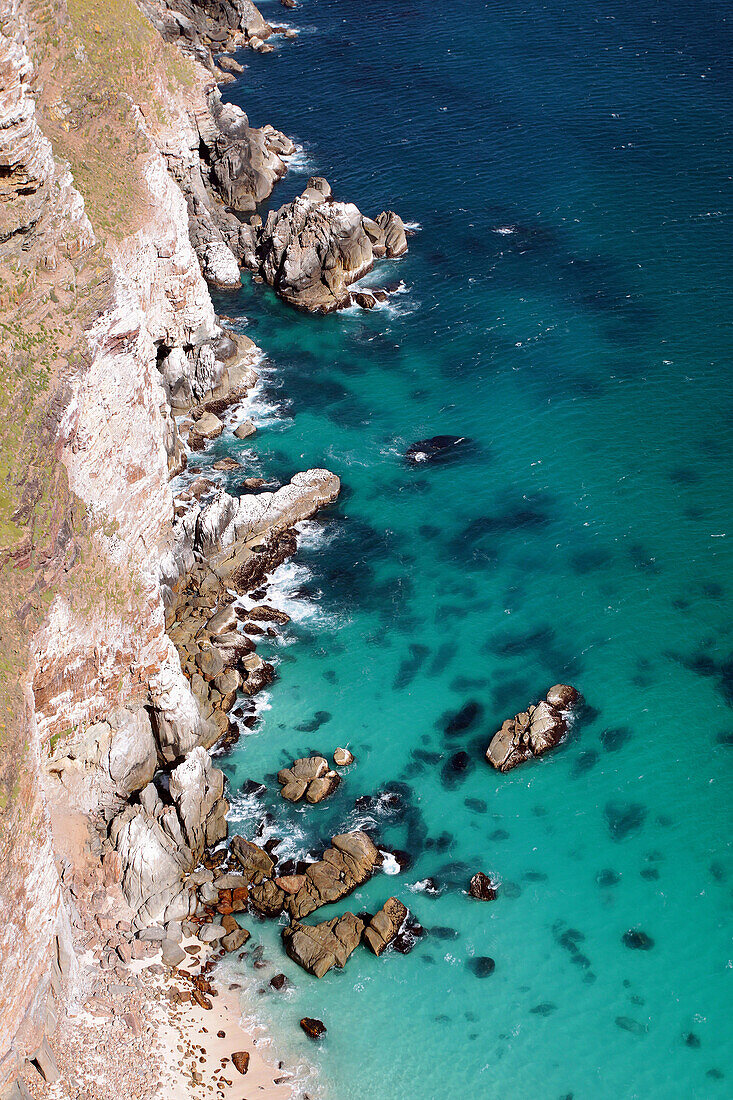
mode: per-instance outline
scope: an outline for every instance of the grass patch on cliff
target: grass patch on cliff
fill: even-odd
[[[151,149],[140,125],[139,111],[144,112],[146,125],[154,130],[167,124],[170,102],[185,89],[202,85],[197,68],[172,45],[166,44],[132,0],[67,0],[68,21],[60,26],[44,26],[45,45],[37,49],[36,60],[43,77],[43,93],[39,101],[44,131],[51,137],[55,150],[69,161],[76,184],[85,199],[87,211],[98,235],[120,240],[140,227],[149,215],[150,198],[141,179],[141,160]],[[56,63],[50,63],[49,50],[56,57]]]

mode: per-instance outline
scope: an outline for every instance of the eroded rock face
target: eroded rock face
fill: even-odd
[[[566,711],[579,700],[579,693],[569,685],[555,685],[548,693],[548,697],[504,722],[501,728],[493,737],[486,754],[487,761],[499,771],[506,772],[530,758],[541,756],[559,743],[567,728]],[[550,705],[550,698],[561,705]]]
[[[264,226],[254,230],[251,247],[245,251],[244,262],[264,279],[287,302],[304,311],[327,313],[350,304],[349,286],[371,269],[376,258],[381,256],[394,257],[401,255],[408,249],[403,222],[394,212],[383,212],[374,220],[364,217],[354,204],[336,201],[326,180],[313,176],[304,192],[290,203],[270,213]]]
[[[140,7],[166,41],[174,42],[213,71],[212,51],[248,45],[255,47],[273,32],[252,0],[141,0]]]
[[[332,837],[332,846],[324,854],[322,860],[308,866],[305,872],[305,882],[295,895],[287,899],[286,906],[292,917],[299,920],[321,906],[338,900],[347,895],[369,878],[380,862],[379,852],[367,834],[361,830]]]
[[[186,887],[185,878],[200,861],[206,848],[224,838],[227,832],[226,817],[228,805],[223,796],[224,774],[213,766],[207,752],[199,746],[170,774],[169,791],[172,804],[166,805],[152,782],[141,791],[139,804],[127,806],[110,824],[110,838],[120,857],[123,893],[135,916],[135,923],[138,928],[157,921],[165,922],[178,920],[193,913],[196,897]]]
[[[408,915],[408,908],[395,897],[391,897],[371,919],[364,932],[364,939],[373,952],[378,956],[396,939]]]
[[[360,942],[364,925],[362,920],[350,911],[340,916],[313,926],[308,926],[296,921],[282,931],[283,942],[288,955],[308,972],[320,978],[334,967],[342,968]]]
[[[229,807],[224,797],[224,776],[221,770],[213,766],[210,756],[202,747],[197,747],[170,773],[169,792],[177,808],[184,836],[189,847],[199,859],[205,848],[213,846],[227,836],[226,816]]]
[[[469,895],[474,898],[480,900],[495,900],[497,896],[496,887],[488,876],[482,872],[478,872],[472,876],[469,886]]]

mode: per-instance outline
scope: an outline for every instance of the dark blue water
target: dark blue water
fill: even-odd
[[[409,850],[414,864],[400,876],[379,875],[349,901],[322,914],[377,906],[395,892],[430,931],[410,955],[375,958],[362,949],[319,983],[282,958],[277,926],[251,926],[272,966],[296,983],[289,997],[273,994],[256,971],[247,1006],[271,1019],[288,1053],[317,1060],[325,1094],[335,1100],[441,1100],[445,1097],[640,1098],[725,1096],[730,1092],[731,873],[730,825],[733,665],[731,626],[731,178],[732,47],[727,5],[674,3],[454,4],[304,0],[295,12],[264,4],[270,19],[289,18],[303,33],[270,56],[240,55],[247,71],[227,92],[258,125],[269,121],[302,143],[306,153],[272,198],[284,203],[315,173],[371,216],[388,207],[420,226],[406,258],[373,271],[364,284],[405,283],[388,310],[302,318],[246,278],[239,301],[224,300],[269,356],[255,442],[218,441],[215,452],[241,453],[252,471],[283,478],[306,466],[326,465],[344,479],[344,498],[324,521],[306,528],[299,560],[278,572],[272,598],[295,615],[274,651],[280,675],[259,724],[227,761],[239,829],[253,836],[263,808],[235,795],[245,778],[269,778],[270,832],[289,837],[281,852],[319,851],[333,831],[373,823],[385,842]],[[589,706],[557,753],[503,777],[487,768],[482,753],[499,724],[560,680],[575,683]],[[273,775],[289,758],[347,743],[358,758],[335,797],[319,808],[282,807]],[[446,431],[473,441],[453,463],[414,471],[400,457],[411,441]],[[472,902],[463,891],[478,868],[501,877],[505,889],[494,904]],[[401,793],[398,811],[355,812],[354,799],[390,788]],[[301,1014],[321,1016],[329,1033],[319,1051],[297,1032]],[[476,704],[476,721],[458,736],[449,736],[449,716],[469,702]],[[654,940],[650,951],[630,949],[621,937],[639,928]],[[444,885],[437,899],[410,888],[429,874]],[[449,758],[468,751],[470,768],[455,774]],[[495,972],[481,978],[483,956],[495,959]]]

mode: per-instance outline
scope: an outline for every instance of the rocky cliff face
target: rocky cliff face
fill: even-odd
[[[168,475],[186,460],[171,406],[173,389],[185,404],[229,388],[230,372],[218,357],[222,337],[189,232],[195,206],[170,173],[176,150],[189,180],[198,164],[203,207],[209,205],[198,156],[201,117],[208,116],[205,79],[193,69],[170,91],[178,71],[171,62],[165,100],[132,102],[114,83],[105,101],[63,87],[47,53],[41,80],[32,61],[51,25],[81,65],[94,44],[82,42],[79,7],[14,1],[5,3],[0,21],[0,307],[3,321],[0,366],[7,407],[3,410],[0,512],[2,720],[0,740],[0,1094],[25,1095],[13,1082],[26,1059],[51,1080],[54,1061],[45,1036],[53,1031],[68,983],[74,983],[74,906],[68,907],[63,887],[81,854],[116,847],[118,858],[105,863],[105,886],[121,886],[133,926],[189,913],[185,879],[206,848],[226,834],[223,777],[205,749],[220,733],[198,706],[166,628],[165,601],[194,553],[173,531],[174,506]],[[77,189],[63,151],[84,164],[86,142],[98,142],[107,110],[134,154],[129,162],[111,155],[103,166],[110,176]],[[252,153],[250,181],[259,195],[268,158],[274,158],[273,181],[284,169],[270,137],[241,133],[236,138]],[[112,14],[154,55],[153,31],[124,3]],[[125,172],[135,203],[117,225],[104,188],[125,187]],[[37,95],[57,149],[42,132],[34,100]],[[152,781],[161,768],[170,775],[164,795]]]

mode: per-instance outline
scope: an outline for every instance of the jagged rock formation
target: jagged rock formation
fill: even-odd
[[[408,915],[408,909],[399,899],[391,897],[371,919],[364,930],[364,939],[373,952],[378,956],[382,954],[386,948],[395,941]]]
[[[304,311],[327,313],[350,304],[349,286],[372,268],[376,257],[398,257],[408,249],[404,225],[398,215],[390,211],[382,212],[375,220],[365,217],[354,204],[336,201],[325,178],[312,177],[302,195],[275,211],[271,211],[264,226],[243,227],[241,234],[244,244],[244,263],[274,288],[282,299]]]
[[[530,705],[525,712],[521,712],[512,719],[507,719],[492,739],[486,753],[487,761],[499,771],[505,772],[533,757],[541,756],[559,743],[567,728],[567,712],[579,700],[579,694],[574,688],[567,685],[555,685],[537,705]]]
[[[259,49],[273,29],[265,20],[252,0],[140,0],[140,6],[165,40],[177,44],[210,69],[214,68],[212,52],[247,46]]]
[[[207,104],[191,112],[192,125],[161,136],[158,141],[171,173],[186,197],[190,237],[207,279],[215,284],[237,288],[240,276],[235,270],[236,263],[242,261],[249,238],[249,227],[243,225],[235,212],[252,213],[258,203],[269,197],[276,182],[287,172],[285,158],[296,151],[291,140],[268,124],[260,128],[251,127],[245,113],[234,104],[222,104],[216,89],[210,93]]]

